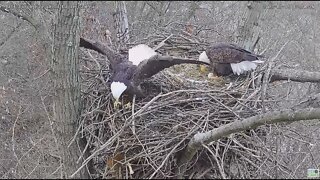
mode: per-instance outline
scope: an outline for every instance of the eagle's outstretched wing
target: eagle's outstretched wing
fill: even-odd
[[[174,65],[182,64],[186,63],[193,64],[203,64],[210,65],[210,64],[200,61],[187,59],[175,57],[167,56],[162,56],[158,54],[158,55],[153,56],[150,58],[141,62],[138,66],[133,77],[133,81],[135,84],[139,84],[144,80],[156,74],[161,71]]]
[[[217,44],[219,45],[209,46],[211,47],[207,48],[206,53],[208,57],[210,60],[211,61],[215,63],[239,63],[243,61],[254,61],[259,59],[257,58],[262,56],[254,54],[253,53],[244,49],[233,44]]]
[[[107,56],[107,58],[110,62],[111,68],[114,68],[116,65],[117,64],[121,63],[125,58],[125,57],[118,53],[117,53],[114,51],[109,47],[99,42],[94,42],[90,40],[84,38],[80,38],[80,47],[83,47],[89,49],[94,50],[102,54]]]

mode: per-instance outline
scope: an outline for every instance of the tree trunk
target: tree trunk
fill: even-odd
[[[118,41],[121,46],[125,46],[129,39],[129,26],[127,13],[125,1],[119,1],[115,2],[115,7],[116,11],[114,14],[114,20],[117,31],[117,37]]]
[[[80,19],[79,15],[80,3],[76,1],[58,1],[58,11],[54,27],[54,39],[52,51],[52,77],[54,85],[54,104],[53,108],[54,114],[54,129],[56,138],[58,139],[60,156],[62,165],[60,170],[61,174],[61,178],[67,178],[78,169],[79,165],[77,162],[80,154],[78,145],[74,142],[69,146],[76,132],[78,119],[80,114],[80,97],[79,70],[78,50],[80,38]],[[74,178],[86,178],[85,171],[80,171]]]
[[[258,25],[258,21],[263,10],[263,3],[258,1],[250,1],[248,2],[244,2],[245,4],[244,5],[246,9],[241,16],[238,22],[238,31],[236,32],[235,41],[236,43],[247,50],[252,51],[253,51],[259,39],[260,29]]]

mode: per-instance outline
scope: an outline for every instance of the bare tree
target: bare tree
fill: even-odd
[[[59,2],[50,4],[57,8],[57,15],[54,19],[53,30],[54,38],[50,37],[51,29],[50,24],[40,17],[43,15],[42,9],[44,9],[42,2],[35,2],[31,4],[34,9],[31,16],[4,6],[0,6],[1,11],[12,14],[15,16],[28,22],[35,28],[37,33],[46,52],[47,62],[51,64],[51,76],[54,88],[53,107],[53,131],[59,148],[61,167],[60,165],[61,178],[67,178],[78,169],[78,163],[81,151],[78,144],[76,142],[74,137],[76,132],[78,119],[80,115],[80,96],[79,69],[79,62],[78,53],[80,37],[80,18],[79,14],[80,2],[60,1]],[[73,177],[79,178],[83,178],[87,177],[85,169]]]

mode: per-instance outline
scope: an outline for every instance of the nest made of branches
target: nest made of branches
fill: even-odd
[[[175,171],[177,158],[192,136],[198,132],[205,132],[229,123],[259,114],[261,110],[260,92],[261,86],[257,81],[259,73],[257,72],[238,77],[225,77],[223,83],[218,84],[209,80],[207,76],[199,73],[197,65],[181,65],[169,68],[157,74],[148,80],[142,85],[147,93],[147,97],[140,99],[135,99],[131,109],[114,109],[109,87],[106,82],[110,76],[108,68],[108,62],[104,57],[93,52],[87,50],[82,52],[82,66],[81,70],[83,107],[80,126],[80,133],[87,138],[87,147],[94,156],[92,161],[95,172],[91,177],[98,178],[171,178],[175,176]],[[231,177],[251,178],[257,176],[259,167],[254,163],[261,162],[262,158],[259,154],[257,143],[265,132],[263,128],[234,134],[207,145],[193,158],[185,175],[189,178],[216,178]],[[179,35],[172,35],[158,51],[162,54],[192,58],[196,58],[199,54],[208,44],[196,38]],[[157,45],[171,34],[164,34],[147,38],[137,43],[145,43],[153,47]]]

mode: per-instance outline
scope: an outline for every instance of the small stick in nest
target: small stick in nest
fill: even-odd
[[[165,45],[165,41],[166,41],[171,37],[174,35],[172,34],[169,36],[161,42],[154,48],[153,48],[155,51]]]
[[[270,78],[270,73],[272,68],[274,64],[274,62],[278,57],[279,55],[287,44],[290,42],[288,40],[281,48],[278,53],[277,53],[275,57],[272,58],[268,65],[268,67],[264,76],[263,81],[261,94],[262,106],[262,112],[264,113],[266,112],[264,102],[266,94],[267,86],[268,83]]]
[[[135,131],[135,116],[134,111],[135,103],[136,95],[133,96],[132,105],[132,131],[134,135],[136,134]]]

